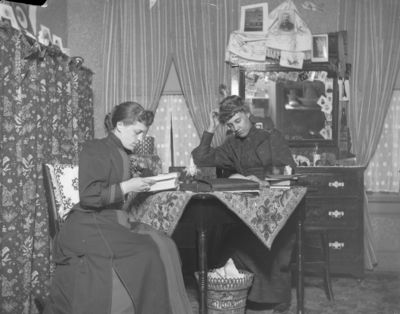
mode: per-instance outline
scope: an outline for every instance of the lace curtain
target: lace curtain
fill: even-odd
[[[0,221],[2,264],[0,271],[2,285],[1,290],[0,312],[9,314],[38,313],[32,298],[47,296],[53,265],[50,261],[50,246],[47,205],[43,186],[42,165],[45,162],[77,163],[82,143],[93,137],[93,109],[91,84],[93,72],[84,68],[77,68],[69,63],[71,59],[56,49],[41,46],[37,42],[33,43],[19,31],[5,27],[0,23],[0,159],[2,163],[0,175],[0,202],[2,217]]]
[[[366,171],[365,182],[366,190],[374,192],[386,192],[399,193],[400,169],[400,90],[395,90],[393,93],[389,109],[387,113],[378,146],[373,158],[372,158]]]
[[[172,159],[174,162],[173,166],[185,166],[189,165],[190,158],[192,150],[199,145],[199,137],[194,126],[193,121],[190,115],[184,96],[180,95],[163,95],[160,100],[160,103],[156,111],[154,122],[147,134],[155,137],[156,141],[157,154],[161,158],[162,164],[162,169],[163,173],[169,172],[169,167],[172,166]],[[172,150],[174,154],[172,158],[171,154],[171,142],[173,142]]]

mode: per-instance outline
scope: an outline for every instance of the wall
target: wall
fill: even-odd
[[[104,132],[103,127],[104,109],[105,105],[102,101],[102,83],[101,78],[102,72],[102,53],[101,44],[103,29],[103,21],[104,1],[92,0],[68,0],[68,12],[67,16],[68,28],[68,39],[71,55],[79,55],[85,59],[84,65],[90,68],[95,73],[93,77],[94,105],[95,133],[95,137],[104,137]],[[311,11],[303,9],[300,5],[305,1],[293,0],[298,10],[300,15],[308,25],[312,33],[323,33],[338,31],[337,21],[338,21],[339,0],[322,0],[318,3],[323,3],[325,8],[324,11]],[[282,1],[279,0],[268,1],[270,11],[277,7]],[[264,2],[266,1],[257,1],[241,0],[242,5]],[[66,0],[56,0],[60,2]]]
[[[36,7],[36,29],[38,34],[41,24],[49,28],[51,33],[61,37],[63,46],[70,49],[70,56],[80,56],[84,58],[84,66],[90,69],[94,72],[93,78],[94,106],[95,137],[104,137],[103,125],[104,113],[104,105],[101,100],[102,90],[101,74],[102,68],[102,51],[101,47],[103,28],[103,15],[105,0],[49,0],[46,7]]]
[[[44,25],[50,29],[51,37],[54,34],[61,38],[62,40],[63,47],[68,47],[68,41],[67,12],[67,5],[68,1],[64,0],[52,0],[48,2],[48,7],[37,7],[36,11],[37,21],[37,32],[40,31],[40,24]]]
[[[68,2],[67,10],[68,40],[71,56],[79,55],[85,59],[84,65],[91,69],[95,73],[93,77],[94,105],[95,133],[96,137],[104,137],[103,120],[105,113],[104,109],[105,105],[102,101],[102,82],[101,78],[102,72],[102,42],[104,1],[92,0],[51,0],[57,2]],[[338,31],[337,21],[338,21],[339,0],[322,0],[318,2],[324,4],[324,11],[311,11],[303,9],[301,5],[304,1],[302,0],[293,0],[301,16],[309,27],[312,33],[324,33]],[[277,7],[282,1],[279,0],[268,1],[270,11]],[[241,0],[242,5],[264,2],[266,1],[257,1]]]
[[[302,7],[302,3],[306,2],[302,0],[292,0],[298,11],[300,16],[306,24],[310,30],[312,34],[322,34],[331,32],[335,32],[339,30],[338,26],[339,4],[339,0],[319,0],[314,2],[323,5],[323,11],[317,11],[307,10]],[[280,0],[240,0],[241,5],[247,5],[268,2],[268,11],[270,12],[280,5],[284,1]]]
[[[100,138],[104,137],[104,132],[103,123],[105,115],[105,105],[102,101],[102,82],[101,78],[102,74],[102,37],[104,29],[103,22],[103,18],[104,6],[106,1],[102,0],[68,0],[68,9],[67,13],[68,29],[68,39],[71,56],[80,56],[85,60],[84,65],[93,71],[94,114],[95,137]]]
[[[67,0],[52,0],[48,2],[48,7],[32,6],[28,6],[22,2],[21,6],[26,7],[29,12],[33,9],[36,9],[36,23],[32,26],[35,32],[36,28],[36,37],[41,29],[40,24],[50,29],[51,36],[56,35],[62,39],[62,43],[64,47],[68,47],[67,30]],[[12,5],[11,3],[17,1],[4,1],[5,4]],[[27,4],[30,1],[26,1]]]

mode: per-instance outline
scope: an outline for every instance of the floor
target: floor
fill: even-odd
[[[359,280],[352,277],[332,277],[332,285],[335,301],[328,300],[323,289],[322,278],[316,277],[305,277],[305,313],[312,314],[400,314],[400,273],[394,272],[366,272],[366,276],[363,280]],[[194,276],[186,275],[185,282],[189,297],[194,313],[198,313],[199,309],[198,304],[198,293],[196,280]],[[296,291],[294,287],[292,290],[292,305],[290,311],[294,314],[296,313]],[[245,314],[270,314],[272,310],[246,310]]]

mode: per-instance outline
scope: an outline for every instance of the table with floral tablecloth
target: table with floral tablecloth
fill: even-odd
[[[224,204],[242,220],[260,239],[270,249],[275,238],[302,199],[303,199],[307,191],[305,187],[293,187],[289,189],[266,188],[260,191],[260,195],[251,193],[210,192],[206,194],[212,194]],[[203,193],[197,193],[181,191],[164,191],[156,193],[140,193],[134,198],[127,201],[125,205],[125,209],[128,213],[131,221],[140,221],[148,224],[167,235],[171,235],[190,200],[194,195]]]

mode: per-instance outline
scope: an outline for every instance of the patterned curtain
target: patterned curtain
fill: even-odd
[[[174,166],[185,166],[189,165],[191,152],[194,148],[198,146],[200,140],[194,126],[193,121],[190,116],[184,96],[180,95],[163,95],[160,100],[160,103],[156,111],[154,123],[150,128],[147,135],[155,136],[157,153],[162,162],[162,169],[163,173],[169,173],[169,167],[172,166],[171,149],[171,128],[172,126],[173,150],[174,154],[173,158],[174,162]]]
[[[149,0],[122,0],[114,1],[108,0],[105,10],[105,31],[103,37],[104,69],[103,73],[104,87],[104,98],[108,112],[114,105],[126,100],[136,100],[149,109],[154,109],[158,106],[162,91],[172,60],[174,61],[189,111],[194,120],[194,125],[199,136],[207,129],[210,111],[217,106],[216,97],[220,84],[230,85],[230,67],[225,62],[225,50],[231,32],[239,28],[240,1],[224,0],[179,0],[157,1],[150,10]],[[225,134],[220,130],[215,136],[215,144],[222,144]]]
[[[377,149],[374,156],[369,164],[366,172],[365,181],[366,190],[374,192],[384,192],[399,193],[400,173],[400,90],[395,90],[393,93],[389,109],[387,113]]]
[[[356,156],[358,164],[366,167],[370,161],[378,145],[386,114],[388,110],[394,86],[400,67],[400,38],[399,34],[400,24],[400,2],[396,0],[340,0],[339,24],[342,30],[348,30],[348,49],[349,61],[352,65],[349,110],[349,125],[353,146],[353,151]],[[368,200],[365,194],[364,201],[365,264],[367,269],[372,269],[377,262],[370,218],[368,210]]]
[[[0,176],[0,199],[2,218],[0,222],[2,262],[0,272],[2,285],[1,292],[1,313],[7,314],[38,313],[32,298],[47,296],[53,265],[50,261],[50,241],[48,233],[48,219],[47,206],[43,186],[42,163],[47,162],[77,163],[82,143],[93,137],[93,112],[91,83],[92,75],[90,70],[69,65],[72,60],[55,48],[50,47],[46,48],[17,31],[0,23],[0,158],[2,162]]]

